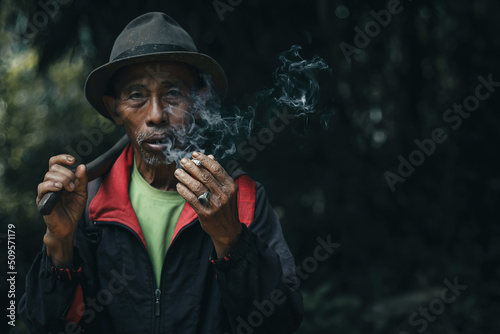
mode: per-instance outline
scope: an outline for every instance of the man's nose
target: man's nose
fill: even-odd
[[[148,107],[147,117],[146,122],[148,126],[153,126],[160,125],[166,123],[168,123],[168,113],[163,111],[165,110],[164,109],[159,98],[155,97],[151,97],[151,101]]]

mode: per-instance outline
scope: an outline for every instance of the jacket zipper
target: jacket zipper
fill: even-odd
[[[160,316],[161,312],[160,307],[160,303],[161,291],[158,287],[155,291],[155,316],[158,317]]]

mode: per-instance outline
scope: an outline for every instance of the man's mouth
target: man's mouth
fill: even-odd
[[[168,147],[173,145],[174,141],[174,139],[171,135],[165,134],[155,134],[153,135],[148,137],[144,139],[139,141],[139,144],[149,151],[161,152],[165,151]]]

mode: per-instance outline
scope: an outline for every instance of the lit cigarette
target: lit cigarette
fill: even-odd
[[[202,162],[201,161],[196,159],[192,159],[191,161],[197,166],[198,166],[198,167],[202,165]]]

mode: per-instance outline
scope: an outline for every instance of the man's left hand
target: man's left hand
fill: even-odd
[[[220,258],[228,255],[232,247],[238,239],[242,229],[239,219],[238,213],[237,198],[238,188],[235,182],[213,156],[207,156],[198,152],[193,152],[193,158],[200,161],[201,165],[197,166],[194,162],[186,158],[181,160],[181,164],[184,169],[177,169],[174,174],[180,182],[177,185],[177,190],[186,200],[191,206],[197,214],[203,229],[211,238],[214,244],[217,255]],[[203,204],[197,198],[207,191],[210,193],[209,198],[207,203]]]

